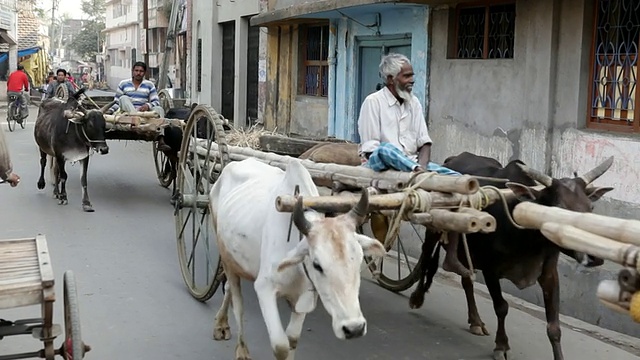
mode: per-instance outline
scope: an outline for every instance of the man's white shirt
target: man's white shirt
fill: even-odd
[[[382,142],[390,143],[402,151],[412,160],[417,161],[418,149],[425,144],[432,143],[428,131],[420,102],[413,94],[411,102],[404,101],[402,105],[385,85],[384,88],[366,97],[362,105],[358,122],[359,134],[361,139],[359,147],[359,153],[373,152]]]

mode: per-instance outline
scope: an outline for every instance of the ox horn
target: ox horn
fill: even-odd
[[[522,170],[524,172],[532,179],[539,182],[544,185],[544,186],[549,187],[552,185],[553,179],[552,177],[543,173],[542,172],[535,169],[529,167],[523,164],[518,164],[518,165]]]
[[[111,101],[111,102],[101,108],[100,107],[100,112],[104,114],[114,105],[116,101],[114,100]]]
[[[305,217],[303,207],[303,200],[302,196],[299,196],[295,205],[293,215],[293,221],[295,225],[298,229],[303,235],[307,236],[311,228],[311,222]]]
[[[587,185],[593,182],[607,171],[613,164],[614,156],[611,156],[606,160],[602,163],[596,167],[580,177]]]
[[[349,216],[355,220],[357,226],[361,225],[366,219],[368,213],[369,203],[369,193],[367,189],[363,189],[361,197],[359,201],[349,212]]]

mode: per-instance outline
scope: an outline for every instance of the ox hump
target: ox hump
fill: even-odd
[[[295,188],[296,184],[300,186],[300,194],[308,196],[318,196],[318,191],[308,170],[304,167],[299,159],[292,158],[289,162],[286,169],[284,181],[288,188]]]

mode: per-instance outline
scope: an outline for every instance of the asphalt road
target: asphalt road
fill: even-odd
[[[172,209],[168,202],[170,192],[157,184],[150,143],[110,141],[111,152],[106,156],[92,155],[89,173],[89,191],[96,213],[83,213],[80,206],[79,164],[66,166],[70,175],[68,183],[69,205],[60,207],[52,197],[50,183],[43,192],[36,189],[39,169],[38,151],[33,138],[33,119],[26,128],[7,134],[16,170],[23,178],[19,187],[0,186],[0,239],[30,237],[39,233],[46,234],[56,278],[55,322],[62,324],[62,277],[65,270],[74,270],[78,283],[83,338],[93,347],[86,359],[164,360],[169,359],[208,360],[233,358],[236,334],[227,342],[212,341],[213,317],[221,301],[221,290],[206,304],[195,301],[187,292],[181,277],[177,259]],[[362,284],[361,299],[364,314],[368,321],[368,334],[363,338],[351,341],[338,341],[333,335],[328,317],[321,305],[307,319],[297,353],[298,359],[458,359],[491,359],[494,337],[477,337],[466,332],[466,308],[463,293],[455,281],[439,278],[427,297],[423,310],[408,309],[408,292],[401,294],[390,293],[365,278]],[[638,349],[622,345],[639,341],[570,319],[564,319],[562,341],[566,359],[637,359]],[[514,359],[551,359],[551,351],[546,335],[546,326],[539,308],[526,306],[509,296],[513,305],[506,321]],[[245,315],[248,345],[254,359],[272,359],[266,331],[252,287],[244,283]],[[28,335],[0,340],[0,355],[38,349],[39,343]],[[496,324],[492,306],[479,285],[478,303],[481,314],[493,336]],[[13,320],[38,316],[39,306],[0,311],[0,318]],[[230,314],[232,332],[237,329]],[[38,110],[31,108],[32,118]],[[0,120],[6,117],[0,110]],[[289,320],[284,311],[283,321]]]

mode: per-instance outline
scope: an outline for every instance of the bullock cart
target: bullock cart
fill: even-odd
[[[392,291],[402,291],[411,287],[418,278],[418,264],[407,255],[409,246],[419,247],[420,243],[409,244],[400,240],[400,224],[407,224],[405,233],[415,230],[415,236],[424,241],[424,232],[418,231],[416,226],[432,227],[444,231],[466,233],[495,231],[495,219],[481,209],[495,202],[514,196],[511,190],[492,187],[479,187],[478,177],[465,175],[456,177],[424,173],[415,174],[392,171],[376,173],[364,167],[317,163],[310,160],[301,160],[302,164],[310,173],[314,181],[333,183],[332,187],[319,187],[321,197],[303,199],[305,207],[327,213],[339,213],[348,211],[358,202],[361,191],[366,189],[370,194],[370,209],[372,213],[384,215],[391,220],[382,236],[377,238],[384,243],[389,256],[374,263],[367,258],[367,266],[381,286]],[[251,158],[285,169],[291,157],[256,150],[246,147],[229,146],[226,138],[224,118],[207,106],[199,105],[194,109],[199,115],[192,114],[185,125],[177,168],[176,189],[173,199],[179,261],[182,275],[191,295],[199,301],[206,301],[215,293],[224,276],[209,214],[208,193],[225,166],[231,162]],[[295,194],[280,194],[275,207],[282,212],[292,212],[296,200]],[[194,119],[201,119],[198,127]]]
[[[0,341],[9,336],[29,334],[43,343],[43,349],[33,352],[8,355],[0,355],[0,359],[44,358],[50,360],[54,359],[57,354],[65,359],[82,359],[91,348],[82,341],[80,325],[79,308],[75,279],[72,271],[65,271],[63,279],[64,339],[59,348],[54,348],[54,340],[62,334],[62,326],[53,323],[53,305],[56,298],[54,288],[54,276],[45,236],[39,235],[34,238],[6,240],[0,240],[0,310],[41,304],[41,317],[37,318],[11,321],[0,319]]]
[[[618,263],[624,267],[619,271],[617,280],[602,280],[597,289],[597,296],[602,303],[609,308],[628,315],[636,322],[640,323],[640,221],[624,219],[589,213],[580,213],[554,207],[549,207],[529,202],[519,204],[515,207],[513,215],[516,222],[525,228],[538,229],[550,240],[562,247],[586,253],[590,255]]]

